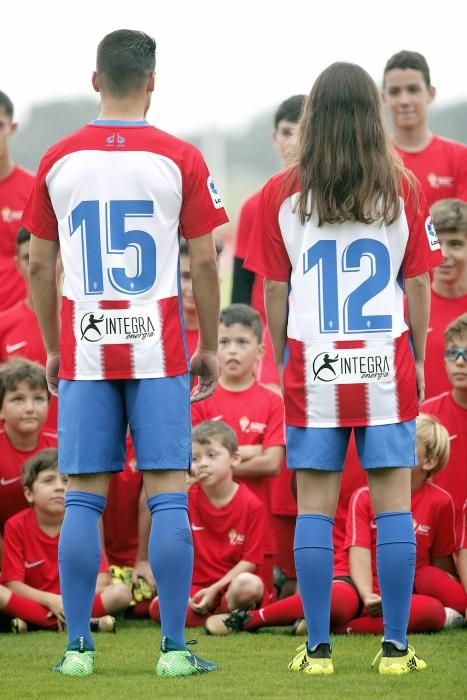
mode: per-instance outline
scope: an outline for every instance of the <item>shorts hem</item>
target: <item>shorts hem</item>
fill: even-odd
[[[397,424],[407,422],[416,418],[418,414],[418,411],[403,416],[388,418],[389,417],[372,419],[371,424],[366,420],[338,423],[334,421],[308,421],[301,419],[293,419],[286,417],[286,426],[301,428],[347,428],[368,427],[372,427]]]
[[[137,470],[140,471],[191,471],[191,466],[189,462],[187,464],[178,466],[170,466],[145,462],[141,463],[137,463]]]
[[[59,464],[59,474],[74,476],[105,473],[118,473],[124,471],[124,464],[119,464],[92,466],[75,466],[69,467]]]
[[[344,465],[335,466],[323,465],[310,465],[309,463],[305,464],[292,464],[289,462],[287,462],[287,468],[293,470],[301,469],[304,470],[311,470],[324,471],[335,472],[337,471],[342,472],[344,469]]]

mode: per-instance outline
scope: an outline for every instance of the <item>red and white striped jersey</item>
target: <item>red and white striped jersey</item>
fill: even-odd
[[[264,186],[250,240],[245,265],[259,275],[290,284],[287,334],[288,338],[288,359],[284,374],[284,394],[287,424],[300,427],[327,427],[381,425],[413,419],[418,413],[414,360],[403,310],[404,278],[420,275],[443,261],[438,240],[421,191],[417,206],[412,195],[406,199],[414,202],[410,207],[401,200],[401,214],[391,226],[379,222],[369,225],[351,221],[340,224],[318,226],[316,210],[310,220],[302,224],[295,209],[299,191],[298,181],[285,172],[274,177]]]
[[[194,146],[150,126],[147,122],[97,121],[84,127],[49,149],[40,164],[33,192],[23,215],[22,225],[37,237],[52,240],[59,238],[64,270],[60,377],[67,379],[117,379],[173,376],[188,371],[188,363],[179,295],[179,232],[188,239],[205,234],[228,220],[218,193],[201,154]]]

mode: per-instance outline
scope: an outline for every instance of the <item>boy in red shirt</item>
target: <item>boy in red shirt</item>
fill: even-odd
[[[187,626],[201,626],[210,612],[253,608],[262,600],[265,590],[260,574],[263,563],[264,508],[254,494],[243,484],[234,482],[234,471],[241,461],[236,434],[230,426],[221,421],[205,421],[193,429],[193,472],[197,481],[189,490],[189,513],[194,545],[194,567],[189,607],[186,622]],[[149,612],[155,621],[160,619],[158,599],[154,599]]]
[[[422,411],[435,417],[443,424],[449,433],[451,450],[449,460],[445,468],[434,476],[435,483],[449,492],[455,502],[458,540],[460,541],[462,529],[461,521],[464,502],[467,498],[467,340],[467,312],[448,324],[444,334],[445,341],[444,364],[451,390],[424,402],[421,407]],[[441,373],[441,367],[436,372]]]
[[[64,513],[64,500],[67,478],[58,473],[57,452],[56,448],[46,448],[28,460],[22,469],[22,481],[26,498],[31,507],[18,513],[8,520],[5,527],[4,554],[2,573],[2,582],[12,593],[3,609],[3,613],[43,628],[63,630],[66,623],[60,591],[58,563],[59,554],[58,545],[59,535]],[[124,584],[111,585],[107,561],[102,560],[93,606],[93,618],[105,618],[97,628],[103,631],[115,630],[114,620],[109,618],[109,613],[121,611],[129,605],[131,594]]]
[[[19,301],[8,309],[0,312],[0,362],[6,362],[14,356],[19,356],[38,363],[45,367],[47,357],[36,314],[34,312],[29,283],[29,254],[31,234],[23,228],[19,228],[16,240],[16,267],[24,281],[26,288],[25,298]],[[57,397],[50,396],[49,410],[46,423],[47,427],[55,432],[57,428]]]
[[[462,535],[457,560],[457,568],[460,580],[467,596],[467,500],[464,502],[462,524]],[[465,613],[465,618],[467,621],[467,607]]]
[[[431,417],[421,414],[417,419],[417,450],[418,466],[411,469],[412,500],[411,505],[417,544],[415,578],[408,629],[413,632],[435,631],[459,622],[458,606],[462,591],[462,586],[449,575],[455,573],[453,555],[456,550],[454,512],[454,505],[450,495],[431,481],[430,477],[445,465],[449,456],[449,436],[443,426]],[[350,574],[364,606],[362,615],[334,631],[346,633],[383,633],[382,607],[376,568],[376,527],[368,488],[364,487],[357,490],[352,497],[348,514],[346,544],[349,555]]]
[[[272,591],[273,566],[276,550],[271,511],[271,494],[272,478],[279,473],[284,455],[284,412],[282,398],[276,393],[257,382],[254,377],[256,365],[263,352],[261,322],[258,312],[245,304],[234,304],[221,311],[220,317],[218,357],[220,373],[219,383],[214,394],[206,400],[192,405],[192,421],[194,426],[206,420],[222,420],[233,428],[237,434],[241,462],[233,467],[234,477],[248,486],[264,505],[266,512],[264,579],[267,591]]]
[[[451,389],[449,379],[440,369],[443,364],[445,347],[444,332],[447,324],[462,314],[467,308],[467,203],[455,199],[438,201],[430,210],[444,256],[444,262],[433,270],[430,316],[426,348],[425,375],[425,400]]]
[[[436,96],[436,90],[431,84],[429,67],[423,55],[413,51],[401,51],[392,56],[385,65],[383,81],[383,100],[391,115],[394,129],[393,138],[396,148],[403,160],[405,167],[412,171],[420,182],[429,205],[441,199],[456,197],[462,200],[467,200],[467,145],[433,135],[429,130],[428,117],[428,108]]]
[[[21,483],[21,468],[25,461],[34,454],[45,447],[54,447],[58,444],[56,434],[42,429],[47,417],[49,399],[45,371],[39,364],[22,359],[16,358],[0,367],[0,419],[4,425],[0,428],[0,555],[4,526],[7,519],[28,506]]]
[[[23,210],[33,187],[34,175],[13,162],[10,150],[10,141],[17,128],[17,123],[14,122],[14,109],[12,101],[4,92],[0,91],[0,311],[9,308],[24,298],[26,294],[24,282],[17,270],[15,264],[15,246],[16,236]]]

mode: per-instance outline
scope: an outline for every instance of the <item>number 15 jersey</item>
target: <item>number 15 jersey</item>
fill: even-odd
[[[150,126],[147,122],[97,121],[89,124],[50,148],[41,161],[32,195],[23,214],[22,225],[37,237],[59,241],[64,270],[61,337],[60,378],[85,380],[165,377],[186,373],[188,364],[179,293],[179,231],[187,240],[205,234],[228,220],[217,190],[200,152],[192,145]]]
[[[304,225],[295,210],[300,188],[297,180],[288,172],[273,177],[264,187],[250,239],[245,266],[266,278],[290,283],[287,336],[288,340],[288,359],[284,373],[284,395],[287,425],[301,427],[333,427],[379,425],[411,420],[418,412],[414,359],[403,309],[404,279],[422,274],[443,261],[438,240],[421,191],[418,204],[410,194],[405,205],[401,197],[401,213],[390,227],[381,222],[369,225],[354,221],[318,226],[316,211]]]

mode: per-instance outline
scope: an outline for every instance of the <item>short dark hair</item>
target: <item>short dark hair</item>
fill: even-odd
[[[185,238],[181,237],[179,241],[179,252],[181,256],[188,256],[189,254],[188,246]],[[216,253],[219,257],[223,250],[223,244],[220,239],[214,238],[215,247]]]
[[[213,439],[217,439],[226,450],[232,455],[238,451],[238,439],[236,434],[232,427],[222,421],[217,421],[212,420],[202,422],[193,428],[192,435],[192,442],[202,445],[206,445]]]
[[[23,381],[27,382],[32,389],[45,389],[48,394],[48,389],[45,370],[40,364],[23,358],[13,358],[0,366],[0,407],[2,407],[6,392],[16,391],[18,384]]]
[[[429,66],[424,56],[417,52],[404,50],[395,54],[388,60],[384,69],[383,84],[384,86],[384,78],[389,71],[396,69],[411,69],[420,71],[423,75],[427,87],[430,87],[431,83]]]
[[[219,320],[224,326],[228,327],[237,323],[252,330],[260,344],[262,341],[262,325],[259,313],[249,305],[240,303],[235,303],[227,307],[221,311]]]
[[[31,489],[39,474],[44,471],[50,469],[58,470],[58,453],[57,448],[45,448],[35,454],[23,464],[21,479],[23,486]]]
[[[0,108],[3,108],[8,117],[13,121],[14,111],[14,107],[13,103],[7,94],[0,90]]]
[[[26,242],[30,241],[31,236],[30,232],[26,229],[22,227],[20,227],[17,233],[16,240],[16,250],[18,250],[21,245]]]
[[[455,198],[439,200],[433,204],[430,210],[434,226],[438,233],[450,233],[460,231],[467,233],[467,203]]]
[[[299,94],[290,97],[281,103],[277,109],[274,116],[274,127],[277,128],[280,121],[284,120],[297,123],[300,119],[306,99],[306,95]]]
[[[155,40],[144,32],[124,29],[115,31],[105,36],[98,45],[97,52],[96,72],[103,86],[112,94],[119,97],[123,97],[134,90],[139,88],[155,69],[155,60],[156,44]]]

